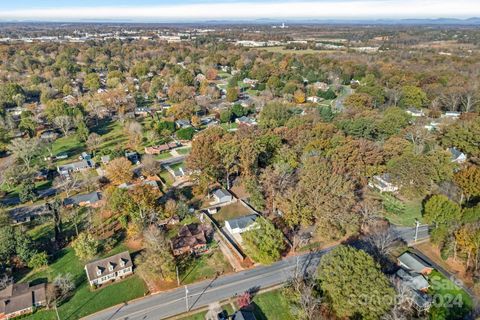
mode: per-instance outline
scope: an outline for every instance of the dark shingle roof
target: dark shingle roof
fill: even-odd
[[[250,214],[252,215],[248,215],[232,219],[227,221],[231,228],[234,229],[238,228],[240,229],[244,229],[250,225],[255,222],[258,217],[256,214]]]
[[[78,205],[85,202],[94,203],[100,201],[100,193],[95,191],[95,192],[84,194],[77,195],[64,199],[64,204],[65,206],[72,205]]]

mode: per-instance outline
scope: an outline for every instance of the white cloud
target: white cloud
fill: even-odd
[[[60,8],[25,9],[5,10],[0,11],[0,19],[51,20],[105,19],[122,20],[130,19],[135,20],[159,20],[190,19],[194,20],[213,19],[300,18],[317,18],[321,19],[342,18],[406,18],[451,17],[471,17],[480,14],[480,0],[474,0],[375,0],[327,0],[325,1],[266,3],[258,2],[228,3],[217,3],[148,6],[110,7],[82,7]]]

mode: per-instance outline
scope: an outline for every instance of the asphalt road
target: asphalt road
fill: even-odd
[[[291,257],[268,266],[263,266],[240,272],[223,276],[187,286],[188,292],[188,312],[231,297],[249,290],[255,291],[284,283],[297,272],[309,272],[315,270],[321,256],[332,249],[299,256],[297,266],[297,257]],[[83,319],[96,320],[155,320],[167,318],[187,311],[187,302],[185,298],[185,286],[174,290],[150,296],[114,307],[89,316]]]
[[[408,245],[412,245],[415,244],[415,227],[407,227],[393,226],[392,228],[395,232],[398,237],[403,239]],[[417,238],[417,242],[428,239],[429,237],[429,226],[427,225],[421,225],[423,226],[419,226],[418,231]]]
[[[84,318],[90,320],[155,320],[162,319],[207,306],[212,303],[224,300],[249,290],[255,291],[284,283],[296,273],[310,272],[315,271],[322,255],[334,248],[329,248],[324,250],[295,257],[291,257],[267,266],[263,266],[219,277],[187,286],[188,294],[188,310],[184,287],[153,295],[110,308]],[[408,243],[413,243],[416,228],[400,227],[394,227],[398,236]],[[428,226],[419,227],[418,241],[428,238]]]

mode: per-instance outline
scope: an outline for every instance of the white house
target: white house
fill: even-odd
[[[463,163],[467,160],[467,156],[462,152],[454,147],[448,149],[451,155],[451,162],[459,164]]]
[[[113,281],[121,279],[133,273],[133,264],[132,260],[128,251],[125,251],[110,257],[92,262],[84,266],[87,276],[89,282],[91,286],[96,286],[101,285],[110,281]]]
[[[460,117],[461,113],[459,112],[452,111],[448,111],[441,115],[443,116],[440,117],[444,118],[448,118],[457,119]]]
[[[232,235],[235,234],[240,234],[245,232],[257,228],[256,219],[259,217],[255,214],[250,214],[252,215],[248,215],[239,217],[229,220],[225,221],[225,227]]]
[[[231,202],[233,199],[233,197],[230,192],[224,189],[218,189],[214,191],[212,195],[214,199],[214,203],[216,204],[225,203]]]
[[[381,175],[374,176],[369,183],[369,186],[377,189],[381,192],[394,192],[398,191],[399,188],[392,181],[391,176],[387,173],[385,173]]]
[[[410,115],[414,117],[421,117],[425,116],[424,112],[421,110],[414,108],[410,108],[405,111]]]

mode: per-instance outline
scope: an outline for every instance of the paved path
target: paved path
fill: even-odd
[[[84,318],[90,320],[155,320],[167,318],[187,311],[187,302],[189,311],[204,307],[216,302],[224,300],[249,290],[255,291],[261,289],[284,283],[297,272],[302,272],[315,270],[319,262],[321,256],[332,249],[327,249],[321,251],[296,257],[291,257],[268,266],[263,266],[223,276],[188,286],[188,302],[185,298],[185,287],[179,288],[171,291],[153,295],[134,301],[125,303]]]

